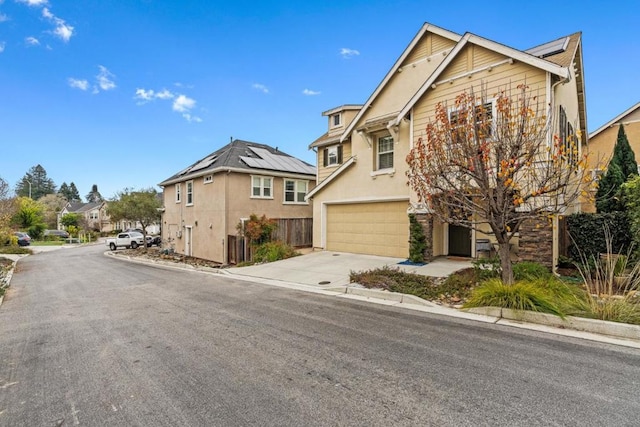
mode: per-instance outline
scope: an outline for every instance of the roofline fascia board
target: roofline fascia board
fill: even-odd
[[[341,143],[339,135],[335,135],[337,136],[327,138],[325,141],[322,141],[318,143],[315,142],[309,145],[308,149],[324,147],[325,146],[337,144]]]
[[[342,111],[355,110],[361,109],[364,106],[360,104],[346,104],[336,107],[335,107],[326,111],[322,112],[322,116],[328,116]]]
[[[624,117],[640,107],[640,101],[633,106],[606,123],[597,129],[593,132],[589,134],[589,139],[594,137],[601,132],[610,127],[614,125],[618,122]]]
[[[219,173],[231,172],[258,175],[265,175],[277,177],[312,180],[316,180],[316,175],[315,171],[309,174],[295,173],[289,173],[265,169],[249,169],[230,167],[220,167],[218,168],[212,169],[198,173],[164,181],[156,185],[162,187],[188,181],[212,174]]]
[[[312,199],[315,194],[325,187],[346,169],[357,161],[357,156],[352,156],[338,168],[333,172],[324,180],[319,184],[305,196],[305,201]]]
[[[424,23],[420,30],[416,34],[381,82],[362,107],[356,116],[345,130],[340,139],[341,143],[348,137],[374,100],[381,92],[397,71],[421,38],[428,31],[456,42],[460,40],[460,35],[428,23]]]

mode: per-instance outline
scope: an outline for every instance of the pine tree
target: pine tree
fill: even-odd
[[[45,169],[39,164],[30,169],[20,181],[16,185],[16,195],[23,197],[30,197],[34,200],[37,200],[43,196],[48,194],[52,194],[56,192],[56,187],[52,179],[48,177]]]
[[[69,196],[71,196],[67,199],[71,202],[77,202],[81,201],[80,195],[78,190],[74,182],[69,183]]]
[[[604,213],[624,210],[624,205],[621,201],[620,189],[623,184],[634,175],[638,175],[638,166],[635,159],[635,155],[629,144],[623,125],[621,123],[619,130],[612,158],[608,166],[606,173],[599,183],[598,190],[596,194],[596,208],[598,213]]]
[[[66,182],[63,182],[59,189],[58,194],[62,195],[68,202],[70,198],[69,188]]]
[[[94,184],[93,183],[91,191],[85,196],[88,203],[100,202],[104,200],[103,198],[98,190],[98,185]]]

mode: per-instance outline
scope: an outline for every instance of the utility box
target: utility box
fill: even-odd
[[[489,258],[491,255],[492,249],[493,249],[489,239],[476,239],[476,257],[479,258]]]

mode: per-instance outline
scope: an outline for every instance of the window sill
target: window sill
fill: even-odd
[[[184,206],[191,207],[189,206],[194,206],[194,203],[188,203]]]
[[[273,200],[273,197],[259,196],[252,196],[249,198],[254,199],[260,199],[269,200]]]
[[[284,200],[283,205],[308,205],[308,202],[291,202],[285,201]]]
[[[385,169],[382,169],[370,172],[370,176],[374,178],[381,175],[388,175],[392,176],[395,175],[395,171],[396,172],[394,168],[389,168]]]

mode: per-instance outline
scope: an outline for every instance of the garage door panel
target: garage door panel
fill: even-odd
[[[327,205],[327,249],[335,251],[358,253],[406,258],[409,250],[409,222],[407,212],[408,202],[383,202],[342,205]]]

